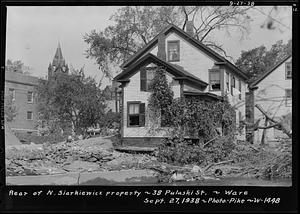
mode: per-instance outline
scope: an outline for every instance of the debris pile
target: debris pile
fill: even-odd
[[[84,140],[69,142],[63,142],[55,144],[47,143],[42,144],[18,145],[6,147],[6,176],[31,175],[38,175],[57,174],[69,172],[98,171],[106,171],[126,169],[143,169],[152,164],[153,161],[157,161],[155,157],[149,155],[139,154],[130,154],[118,152],[113,150],[111,141],[100,137],[101,138],[95,138]]]
[[[232,171],[232,174],[236,176],[244,176],[260,178],[266,179],[283,178],[291,178],[292,172],[292,143],[290,139],[285,138],[280,140],[275,147],[273,147],[267,144],[262,146],[258,145],[255,146],[248,143],[242,143],[238,144],[230,156],[234,159],[235,164],[233,165],[237,167],[235,171]]]

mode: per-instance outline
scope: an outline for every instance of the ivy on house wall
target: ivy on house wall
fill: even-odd
[[[168,83],[165,69],[162,67],[158,67],[156,71],[153,79],[150,83],[149,88],[151,92],[151,94],[148,101],[149,113],[150,124],[151,124],[152,131],[156,131],[161,127],[167,127],[172,125],[172,120],[170,112],[170,108],[172,105],[174,94],[174,93],[171,88],[171,87]]]
[[[151,126],[150,130],[157,131],[164,126],[168,127],[167,131],[169,138],[160,146],[158,156],[159,160],[170,163],[183,164],[195,163],[199,164],[205,162],[216,162],[226,158],[234,148],[234,134],[236,130],[235,115],[235,111],[226,98],[222,101],[205,101],[198,98],[173,98],[173,92],[167,81],[166,72],[163,68],[158,68],[154,78],[150,84],[151,94],[149,98],[148,109]],[[186,138],[198,140],[194,143],[190,140],[185,140]],[[210,141],[213,143],[205,144]]]
[[[204,140],[205,141],[209,140],[216,135],[217,130],[222,130],[224,135],[229,135],[235,133],[235,110],[226,99],[223,101],[208,102],[197,98],[178,98],[174,99],[174,94],[171,87],[169,85],[166,76],[166,72],[164,68],[158,67],[154,77],[150,84],[150,88],[151,94],[148,101],[149,118],[152,124],[156,124],[156,127],[165,127],[172,127],[170,130],[171,137],[190,137]]]

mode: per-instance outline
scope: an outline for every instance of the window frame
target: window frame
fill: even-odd
[[[168,62],[179,62],[180,60],[180,40],[170,40],[168,41],[167,42],[167,56]],[[177,50],[178,54],[178,57],[175,59],[171,59],[170,54],[170,49],[169,51],[170,45],[171,44],[173,44],[171,43],[176,44],[178,51]]]
[[[27,111],[27,117],[26,115],[27,120],[33,120],[33,111]],[[29,113],[31,113],[31,118],[28,118]]]
[[[229,72],[225,72],[226,76],[225,82],[226,86],[226,89],[229,93],[230,89],[230,76]]]
[[[233,97],[233,87],[234,89],[236,85],[235,82],[235,76],[233,75],[231,75],[231,94]]]
[[[291,79],[292,79],[292,62],[285,62],[285,78],[286,80]],[[288,65],[290,65],[290,77],[288,74],[288,70],[287,69]]]
[[[292,89],[285,89],[285,96],[286,106],[290,106],[288,102],[288,101],[292,101]],[[289,93],[287,92],[290,92],[290,96],[288,96]]]
[[[240,93],[239,96],[239,100],[243,99],[242,98],[242,82],[239,78],[238,81],[238,89]]]
[[[154,71],[154,74],[153,79],[155,76],[155,71],[156,73],[155,69],[159,68],[156,66],[154,66],[150,67],[144,67],[140,68],[139,73],[140,71],[140,91],[151,92],[151,90],[149,88],[149,83],[153,80],[149,81],[149,80],[148,76],[149,78],[148,72],[150,71]],[[142,84],[145,84],[144,89]]]
[[[140,125],[140,120],[138,125],[130,125],[130,116],[136,116],[140,117],[140,106],[139,109],[139,113],[137,114],[131,114],[129,113],[130,109],[130,105],[136,104],[140,105],[141,102],[139,101],[129,101],[131,102],[127,102],[127,126],[130,127],[139,127]]]
[[[209,72],[209,91],[221,91],[221,70],[219,69],[210,69]],[[219,82],[220,88],[218,89],[213,89],[211,83],[212,79],[211,81],[211,73],[219,73]]]
[[[33,91],[28,91],[27,94],[27,103],[33,103],[33,99],[34,101],[33,96]],[[29,93],[31,93],[31,100],[28,100],[29,97]]]

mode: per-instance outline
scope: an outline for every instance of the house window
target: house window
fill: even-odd
[[[33,115],[32,111],[27,111],[27,120],[32,120],[33,119]]]
[[[292,97],[292,89],[285,89],[286,94],[286,98],[289,99],[293,98]]]
[[[239,80],[238,82],[239,86],[238,84],[239,90],[239,98],[241,101],[242,96],[241,89],[242,88],[241,84],[241,80]]]
[[[226,72],[226,89],[229,93],[230,88],[229,85],[229,74],[230,73]]]
[[[15,89],[11,88],[9,88],[9,94],[11,97],[13,102],[15,99]]]
[[[140,71],[140,87],[141,91],[150,91],[149,87],[151,82],[154,78],[156,69],[156,67],[152,67],[150,68],[142,68]]]
[[[28,91],[27,95],[27,99],[28,103],[33,103],[33,92],[32,91]]]
[[[140,126],[145,126],[145,103],[135,102],[129,102],[127,103],[128,107],[128,126],[137,126],[142,127]]]
[[[220,77],[220,71],[218,70],[211,70],[210,69],[209,74],[210,90],[219,90],[221,89],[221,85],[220,82],[221,84]]]
[[[168,61],[178,61],[180,60],[180,56],[179,41],[168,41],[168,47],[167,45],[168,55]]]
[[[291,79],[292,77],[292,63],[290,62],[286,62],[285,65],[286,75],[286,79]]]
[[[290,106],[291,105],[292,95],[292,89],[285,89],[286,104],[286,106]]]
[[[231,94],[233,97],[233,93],[235,86],[235,78],[232,74],[231,81]]]

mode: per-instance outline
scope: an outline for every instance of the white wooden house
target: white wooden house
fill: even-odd
[[[163,129],[156,133],[149,133],[149,128],[151,124],[149,116],[147,112],[148,106],[148,99],[151,92],[148,91],[148,84],[154,76],[153,69],[157,66],[163,66],[167,72],[167,79],[174,93],[174,98],[185,96],[196,96],[207,100],[223,100],[227,94],[230,103],[236,107],[236,119],[237,125],[245,116],[245,96],[247,75],[240,70],[234,65],[224,58],[197,40],[193,38],[193,26],[191,22],[188,22],[186,32],[173,25],[167,27],[155,37],[144,47],[140,50],[120,67],[124,70],[113,79],[121,83],[122,93],[122,129],[121,131],[123,140],[152,140],[166,137],[166,133]],[[242,140],[245,140],[245,131],[243,128],[236,136]]]
[[[258,104],[273,118],[277,120],[282,120],[286,116],[292,113],[292,57],[290,54],[281,61],[275,65],[261,76],[254,82],[249,86],[251,90],[253,90],[254,103],[253,107],[254,116],[253,120],[256,121],[260,119],[259,126],[268,126],[265,123],[265,116],[254,106]],[[276,138],[285,136],[282,132],[274,128],[269,129],[265,130],[265,141],[271,141],[276,140]],[[261,142],[263,132],[262,128],[254,132],[254,139],[253,139],[255,143]]]

